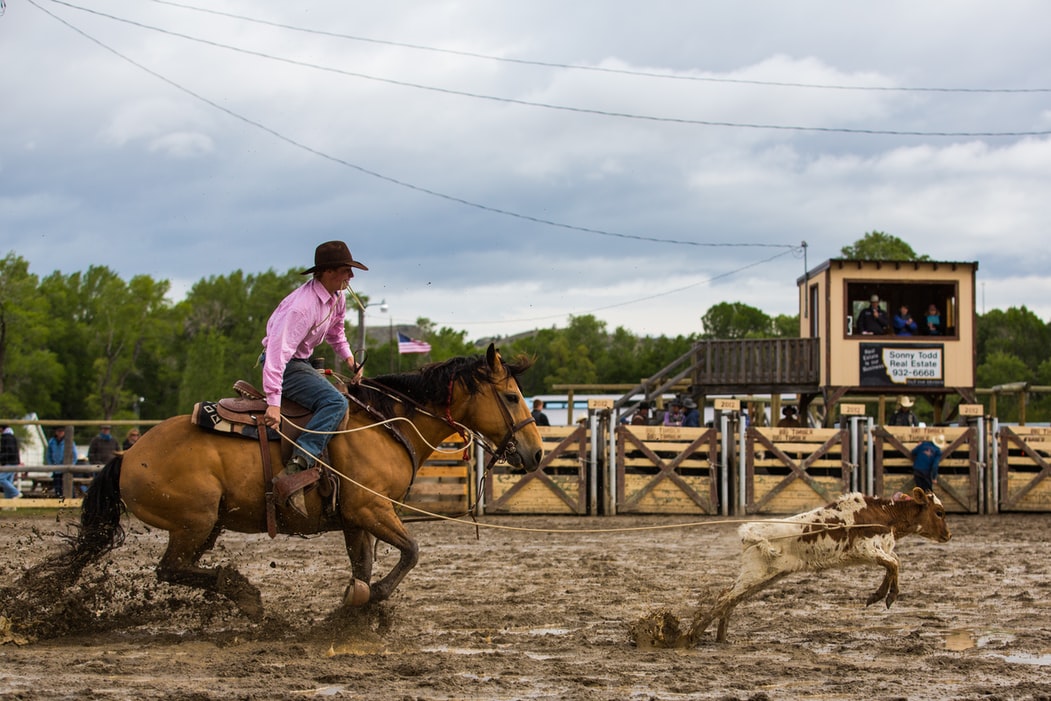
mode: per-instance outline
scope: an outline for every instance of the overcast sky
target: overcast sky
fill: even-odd
[[[1044,1],[727,2],[584,0],[377,2],[321,1],[8,0],[0,31],[0,254],[17,253],[40,276],[106,264],[126,279],[139,273],[171,281],[174,300],[202,277],[309,267],[317,243],[342,238],[370,269],[353,280],[357,292],[388,303],[389,315],[369,307],[369,324],[412,323],[421,316],[475,338],[566,325],[569,316],[589,314],[642,335],[698,333],[701,314],[718,301],[743,301],[772,315],[797,313],[795,279],[874,229],[890,233],[937,260],[979,261],[978,311],[1024,305],[1051,320],[1051,4]]]

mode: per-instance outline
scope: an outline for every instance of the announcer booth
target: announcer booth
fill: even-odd
[[[922,396],[933,405],[936,423],[943,421],[949,413],[948,400],[974,403],[976,334],[975,278],[977,262],[901,261],[876,261],[830,259],[798,279],[801,338],[820,338],[819,362],[821,390],[827,407],[832,407],[846,394],[880,394]],[[888,323],[886,334],[862,332],[857,326],[860,313],[873,304],[873,297]],[[904,304],[908,306],[917,328],[911,335],[897,335],[890,322]],[[927,316],[932,306],[937,320],[932,331],[928,331]]]
[[[933,426],[925,428],[877,426],[869,438],[874,447],[873,488],[884,495],[911,485],[911,450],[923,440],[947,439],[938,491],[949,511],[976,512],[982,509],[983,487],[981,441],[974,424],[964,428],[951,428],[946,424],[975,407],[976,302],[976,262],[914,261],[877,261],[829,259],[798,280],[801,337],[818,339],[820,392],[824,400],[826,425],[831,425],[845,395],[908,396],[925,400],[933,408]],[[902,331],[892,321],[906,306],[913,322]],[[877,308],[885,330],[878,324],[862,324],[862,316]]]

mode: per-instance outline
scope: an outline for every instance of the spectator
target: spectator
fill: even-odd
[[[902,396],[898,399],[896,411],[889,419],[888,425],[895,426],[918,426],[918,420],[915,414],[911,411],[914,401],[911,397],[906,396]]]
[[[91,464],[108,464],[116,454],[118,450],[118,444],[116,439],[111,433],[111,425],[105,424],[100,427],[100,433],[90,441],[88,451],[88,462]]]
[[[890,327],[887,318],[887,313],[881,309],[878,295],[873,294],[870,299],[870,306],[866,307],[859,312],[856,322],[856,327],[862,335],[885,335]]]
[[[757,428],[768,426],[765,404],[756,402],[750,402],[747,406],[748,426],[752,426]]]
[[[898,314],[893,317],[892,322],[895,334],[901,336],[912,336],[918,333],[918,325],[913,319],[908,306],[902,303]]]
[[[0,428],[0,465],[7,466],[17,466],[22,465],[17,438],[10,426],[3,424]],[[4,498],[11,499],[21,498],[21,492],[14,483],[16,472],[0,472],[0,485]]]
[[[684,412],[681,400],[675,399],[671,401],[669,409],[665,413],[663,419],[663,425],[670,426],[681,426],[684,416]]]
[[[138,427],[133,427],[128,432],[122,446],[122,450],[126,451],[133,446],[140,436],[140,431]]]
[[[49,439],[45,454],[45,465],[65,465],[66,443],[66,432],[63,426],[54,427],[53,436]],[[58,497],[63,497],[63,472],[53,472],[52,474],[54,494]],[[71,453],[72,459],[70,464],[78,462],[79,458],[76,447],[71,441]]]
[[[648,401],[641,401],[638,406],[630,421],[631,425],[648,425],[650,422],[650,405]]]
[[[934,304],[930,304],[926,316],[926,331],[927,335],[941,335],[941,316],[937,306]]]
[[[796,406],[790,404],[782,407],[782,416],[775,427],[782,428],[793,428],[801,426],[798,416],[798,410]]]
[[[545,405],[542,399],[534,399],[533,404],[532,416],[534,419],[537,426],[550,426],[550,422],[548,416],[543,411]]]
[[[913,475],[916,486],[931,492],[937,483],[939,467],[946,444],[945,435],[936,435],[932,441],[924,441],[917,445],[911,452],[913,459]]]
[[[687,398],[683,400],[684,414],[681,425],[684,427],[700,427],[700,412],[697,403],[691,398]]]

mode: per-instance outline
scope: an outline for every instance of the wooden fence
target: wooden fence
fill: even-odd
[[[1051,511],[1051,428],[1017,426],[1011,427],[1001,426],[997,432],[999,485],[999,508],[1003,511]]]
[[[546,454],[539,470],[521,473],[499,463],[479,481],[485,514],[618,514],[791,514],[826,503],[851,488],[886,496],[912,488],[911,450],[920,442],[942,433],[947,441],[936,490],[948,510],[963,513],[1008,511],[1051,512],[1051,427],[997,426],[982,419],[968,426],[914,428],[858,425],[844,429],[749,428],[741,438],[730,425],[726,436],[717,428],[692,429],[657,426],[616,426],[610,436],[608,426],[594,434],[589,426],[541,427]],[[476,509],[479,456],[472,454],[465,459],[459,437],[453,437],[421,466],[406,502],[415,509],[443,515],[461,515]],[[100,466],[85,465],[19,466],[14,471],[26,474],[27,498],[0,501],[2,508],[79,507],[77,498],[58,499],[48,492],[52,472],[66,472],[64,494],[74,494]],[[402,509],[407,519],[414,516],[413,509]]]
[[[588,495],[588,468],[592,458],[589,442],[589,431],[582,425],[560,427],[540,427],[545,445],[545,455],[539,469],[521,474],[506,465],[497,465],[484,479],[485,490],[484,511],[491,514],[510,514],[515,513],[583,515],[587,513]]]
[[[719,513],[718,479],[719,451],[719,432],[712,428],[686,428],[666,426],[622,426],[616,427],[616,506],[618,513],[695,513],[715,515]]]

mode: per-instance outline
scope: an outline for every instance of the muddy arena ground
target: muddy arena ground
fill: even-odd
[[[735,525],[688,517],[485,517],[481,524],[536,530],[506,530],[439,521],[410,525],[421,546],[420,561],[388,602],[352,612],[337,608],[350,571],[339,533],[309,539],[225,533],[204,563],[234,565],[261,589],[267,613],[261,622],[251,622],[220,596],[156,582],[153,571],[167,536],[126,518],[127,544],[87,569],[81,583],[20,604],[10,591],[0,603],[0,699],[291,699],[312,697],[374,699],[1051,699],[1051,513],[991,516],[949,515],[954,537],[947,545],[911,538],[900,541],[901,597],[892,608],[863,605],[883,575],[871,568],[792,576],[737,608],[726,645],[714,643],[714,631],[695,649],[666,649],[637,643],[639,631],[659,615],[686,621],[735,578],[739,548]],[[6,556],[0,566],[0,586],[11,587],[27,568],[56,551],[75,513],[31,517],[1,512],[0,537]],[[381,545],[377,571],[387,571],[394,553]]]

